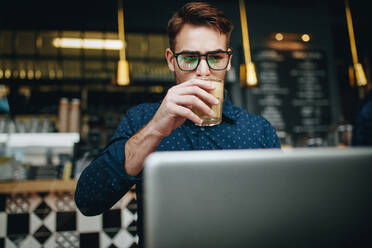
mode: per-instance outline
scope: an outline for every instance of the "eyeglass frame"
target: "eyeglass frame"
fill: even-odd
[[[182,71],[195,71],[198,67],[201,61],[201,57],[205,57],[208,66],[211,70],[218,71],[226,70],[230,61],[231,55],[232,57],[233,52],[231,48],[227,48],[231,50],[225,50],[227,51],[220,50],[210,51],[203,54],[199,53],[201,52],[193,51],[184,51],[177,53],[176,53],[172,50],[173,55],[176,59],[177,64],[179,69]],[[228,59],[226,65],[223,69],[213,69],[210,65],[208,61],[207,56],[210,54],[216,53],[218,52],[227,53],[228,55]],[[198,55],[199,59],[198,58],[198,62],[195,68],[191,70],[185,70],[180,67],[177,56],[182,55],[183,54],[193,54]]]

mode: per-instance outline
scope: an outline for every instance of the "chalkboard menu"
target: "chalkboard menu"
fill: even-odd
[[[295,51],[265,49],[255,50],[253,54],[253,60],[256,64],[259,87],[251,89],[252,101],[255,111],[269,120],[277,130],[285,131],[292,134],[301,133],[310,133],[327,132],[330,124],[330,112],[329,85],[327,77],[327,70],[325,53],[321,51]]]

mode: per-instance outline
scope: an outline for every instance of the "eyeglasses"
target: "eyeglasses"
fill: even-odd
[[[211,51],[204,54],[200,54],[199,52],[195,52],[191,51],[190,52],[186,51],[187,52],[174,53],[178,66],[182,71],[191,71],[196,70],[201,60],[201,57],[206,57],[206,60],[208,65],[210,69],[215,70],[224,70],[227,68],[231,55],[232,55],[232,51]]]

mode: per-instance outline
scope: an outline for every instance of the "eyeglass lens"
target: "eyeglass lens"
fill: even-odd
[[[191,53],[182,53],[177,56],[177,61],[180,68],[180,69],[185,70],[194,70],[198,66],[200,59],[201,56],[199,54]],[[227,68],[226,67],[228,62],[229,54],[224,52],[214,52],[216,53],[211,53],[207,54],[206,58],[208,64],[211,69],[219,70]]]

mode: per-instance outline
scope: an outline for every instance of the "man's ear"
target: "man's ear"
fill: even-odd
[[[175,56],[174,58],[173,53],[170,48],[167,48],[165,51],[165,55],[169,69],[170,71],[174,72],[175,70],[174,66],[174,62]]]

